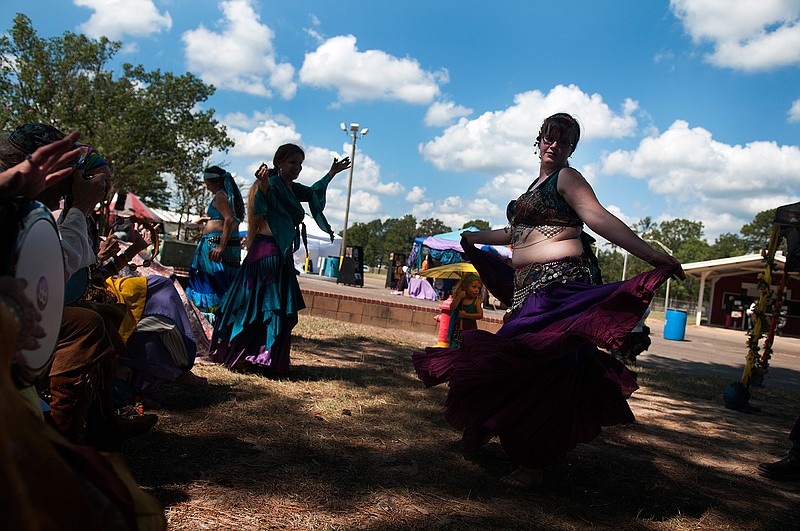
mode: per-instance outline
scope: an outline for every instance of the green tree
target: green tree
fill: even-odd
[[[388,263],[389,253],[401,253],[408,256],[417,233],[417,222],[414,216],[409,214],[401,218],[390,218],[382,222],[378,219],[365,223],[356,223],[348,228],[348,241],[354,245],[363,246],[365,263],[372,266],[384,265]]]
[[[737,234],[731,233],[723,233],[718,236],[710,249],[709,259],[715,259],[731,257],[743,255],[747,252],[747,245],[743,238]]]
[[[83,134],[81,140],[96,147],[110,163],[113,169],[112,183],[118,190],[134,192],[154,207],[184,206],[204,193],[200,177],[204,165],[214,150],[225,151],[233,146],[224,127],[214,119],[214,109],[201,110],[201,106],[216,90],[191,74],[176,75],[169,72],[147,71],[141,66],[123,65],[121,74],[109,69],[108,64],[122,45],[102,37],[95,41],[83,35],[66,32],[60,37],[44,39],[38,37],[27,16],[18,13],[9,34],[0,37],[0,97],[5,104],[0,110],[0,120],[5,128],[33,121],[52,124],[66,131],[77,129]],[[173,175],[177,187],[185,192],[171,205],[165,175]]]
[[[435,218],[427,218],[420,221],[416,233],[416,237],[430,236],[443,233],[450,232],[452,229],[440,220]]]
[[[771,236],[775,215],[777,209],[770,209],[758,213],[755,217],[752,222],[744,225],[740,230],[745,243],[746,252],[754,253],[758,253],[767,248]]]
[[[383,248],[386,255],[384,261],[388,258],[388,253],[399,252],[405,254],[409,253],[412,247],[415,237],[417,237],[417,221],[413,215],[408,214],[400,218],[390,218],[384,221],[383,226],[383,232],[381,236],[384,242]]]
[[[463,224],[462,229],[465,229],[472,226],[480,230],[491,230],[491,224],[485,220],[478,219],[474,220],[470,220]]]
[[[667,247],[671,249],[675,256],[682,260],[684,259],[680,251],[682,244],[687,241],[698,240],[703,239],[703,223],[679,218],[672,220],[662,222],[657,230],[653,231],[654,236],[653,240],[657,240]]]
[[[364,264],[374,267],[385,264],[389,251],[384,250],[384,242],[382,236],[384,231],[383,227],[383,223],[379,218],[366,223],[356,223],[348,228],[348,239],[351,244],[362,247],[364,251]]]

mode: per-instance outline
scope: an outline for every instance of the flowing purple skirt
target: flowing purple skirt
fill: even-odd
[[[608,349],[621,344],[645,312],[655,291],[677,268],[660,267],[626,281],[595,286],[586,281],[570,281],[552,284],[530,295],[507,323],[495,334],[480,330],[464,331],[461,349],[431,347],[411,355],[418,377],[428,386],[449,382],[449,391],[445,406],[445,418],[455,428],[462,431],[465,448],[472,451],[497,436],[508,455],[524,466],[539,469],[561,461],[578,443],[592,441],[600,432],[602,427],[635,421],[626,399],[637,389],[636,376],[620,362],[597,347]],[[469,257],[484,278],[482,257]]]
[[[210,355],[213,360],[231,369],[260,370],[277,377],[288,375],[290,366],[291,332],[298,321],[298,312],[305,307],[293,263],[282,258],[276,242],[272,237],[258,236],[251,246],[245,259],[217,313],[211,341]]]

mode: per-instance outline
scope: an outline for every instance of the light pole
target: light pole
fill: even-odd
[[[340,125],[341,129],[349,136],[352,137],[352,142],[348,183],[346,206],[340,253],[339,269],[341,270],[344,258],[347,239],[347,232],[349,213],[353,175],[356,144],[357,138],[365,136],[368,132],[368,128],[361,129],[359,123],[350,123],[349,128],[342,122]]]

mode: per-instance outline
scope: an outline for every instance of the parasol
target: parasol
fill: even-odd
[[[460,279],[469,273],[477,274],[477,271],[471,263],[465,262],[460,262],[458,263],[448,264],[431,268],[424,271],[419,271],[416,275],[427,278],[454,279]]]

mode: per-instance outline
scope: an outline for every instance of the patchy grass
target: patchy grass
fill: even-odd
[[[409,354],[436,341],[430,336],[302,316],[294,336],[291,379],[272,380],[256,375],[234,373],[218,366],[200,365],[194,371],[209,379],[210,386],[198,390],[165,384],[158,391],[160,421],[153,431],[126,444],[124,453],[138,482],[162,502],[171,529],[288,529],[319,530],[482,529],[491,530],[534,529],[564,530],[605,529],[677,530],[690,529],[784,529],[800,527],[800,485],[774,483],[755,474],[756,464],[784,453],[787,433],[797,415],[800,393],[768,388],[759,391],[763,411],[750,415],[723,409],[721,395],[728,381],[639,368],[640,389],[630,400],[638,423],[606,429],[593,443],[578,446],[563,464],[546,469],[544,486],[523,492],[501,486],[499,478],[514,468],[495,441],[468,458],[458,450],[459,435],[440,416],[447,387],[427,389],[416,379]]]

